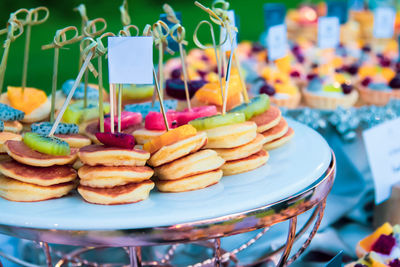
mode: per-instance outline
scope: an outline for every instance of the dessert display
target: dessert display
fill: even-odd
[[[352,267],[369,267],[376,266],[389,267],[398,266],[400,263],[400,249],[399,244],[400,226],[398,225],[392,226],[388,222],[381,226],[374,232],[359,242],[356,249],[357,256],[360,257],[358,261],[345,266]]]

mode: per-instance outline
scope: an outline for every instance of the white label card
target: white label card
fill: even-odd
[[[153,37],[108,37],[108,56],[109,78],[109,82],[115,84],[153,84]]]
[[[395,15],[396,17],[395,11],[393,8],[389,7],[377,7],[374,11],[374,13],[373,34],[375,38],[392,38],[394,33]]]
[[[336,17],[320,17],[318,20],[318,44],[319,48],[324,49],[331,48],[335,48],[339,45],[340,39],[340,26],[339,19]]]
[[[363,136],[369,163],[371,169],[375,187],[375,203],[378,204],[386,200],[390,197],[392,186],[400,181],[400,144],[399,140],[400,134],[400,118],[383,123],[370,129],[364,131]]]
[[[273,26],[268,29],[267,39],[268,57],[270,61],[273,61],[283,57],[286,56],[287,52],[287,33],[285,24],[281,24],[279,25]]]
[[[227,12],[228,18],[229,16],[230,25],[234,27],[236,26],[235,18],[235,14],[233,10],[228,10]],[[228,36],[226,42],[221,46],[221,50],[227,52],[225,51],[230,51],[232,46],[231,41],[228,33]],[[227,33],[226,29],[223,27],[221,27],[220,36],[220,40],[223,41]],[[236,33],[233,29],[231,32],[232,39],[234,35]],[[234,43],[235,47],[234,45],[235,49],[237,45],[237,40],[235,40]]]

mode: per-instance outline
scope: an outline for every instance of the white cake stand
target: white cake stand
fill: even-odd
[[[151,194],[148,200],[131,205],[109,206],[93,205],[85,202],[76,194],[56,200],[34,203],[18,203],[0,199],[0,233],[38,242],[44,248],[48,266],[52,266],[51,253],[48,243],[78,246],[83,247],[63,256],[53,250],[53,254],[60,258],[55,266],[65,266],[69,262],[92,266],[96,264],[84,260],[79,256],[89,250],[107,247],[120,247],[125,249],[130,259],[131,266],[172,266],[170,262],[178,244],[189,243],[214,248],[214,256],[194,264],[194,266],[203,266],[212,264],[218,266],[232,261],[238,265],[235,255],[257,241],[272,225],[289,220],[287,242],[275,251],[267,253],[254,264],[271,261],[278,266],[286,266],[296,260],[308,246],[317,230],[322,219],[326,198],[333,184],[336,168],[334,155],[325,140],[317,133],[304,125],[288,119],[288,123],[295,131],[295,136],[292,141],[283,147],[270,151],[270,161],[264,166],[243,174],[225,177],[218,184],[202,190],[183,193],[161,193],[155,190]],[[233,251],[227,251],[220,247],[220,238],[264,228],[256,236]],[[149,262],[141,262],[141,247],[163,245],[172,245],[163,257]],[[289,258],[294,242],[308,230],[314,221],[313,228],[308,238],[299,251]],[[311,209],[315,209],[307,222],[300,230],[296,231],[297,216]]]

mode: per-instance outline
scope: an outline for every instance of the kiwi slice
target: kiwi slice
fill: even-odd
[[[79,124],[83,122],[98,118],[99,114],[98,107],[98,101],[91,101],[93,100],[88,101],[87,106],[88,107],[84,108],[83,100],[79,100],[74,103],[69,105],[66,110],[63,116],[63,121],[67,123]],[[110,110],[110,106],[108,103],[104,103],[103,106],[103,111],[106,115]]]
[[[260,95],[251,99],[249,103],[244,103],[232,109],[230,112],[241,112],[245,114],[246,118],[246,120],[248,120],[257,115],[261,114],[267,110],[268,110],[270,105],[270,101],[268,95],[264,94],[260,94]]]
[[[224,115],[217,115],[206,117],[199,118],[191,121],[190,120],[189,124],[196,128],[199,131],[218,127],[222,126],[227,125],[245,122],[245,114],[243,113],[228,113]]]
[[[51,137],[43,135],[36,133],[28,132],[23,135],[23,141],[27,146],[36,151],[46,154],[59,156],[66,155],[70,155],[70,147],[68,143],[56,137]]]

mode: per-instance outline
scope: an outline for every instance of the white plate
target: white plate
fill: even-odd
[[[21,203],[8,201],[0,198],[0,224],[24,227],[47,229],[78,230],[103,230],[132,229],[172,225],[187,222],[213,218],[234,213],[248,210],[278,201],[302,191],[315,182],[327,169],[331,160],[331,150],[327,143],[318,133],[307,127],[292,120],[286,119],[295,132],[295,136],[288,144],[270,152],[270,158],[267,164],[253,171],[237,175],[225,177],[218,184],[202,190],[182,193],[161,193],[154,189],[151,193],[148,200],[135,204],[111,206],[94,205],[86,203],[76,194],[59,199],[33,203]]]

